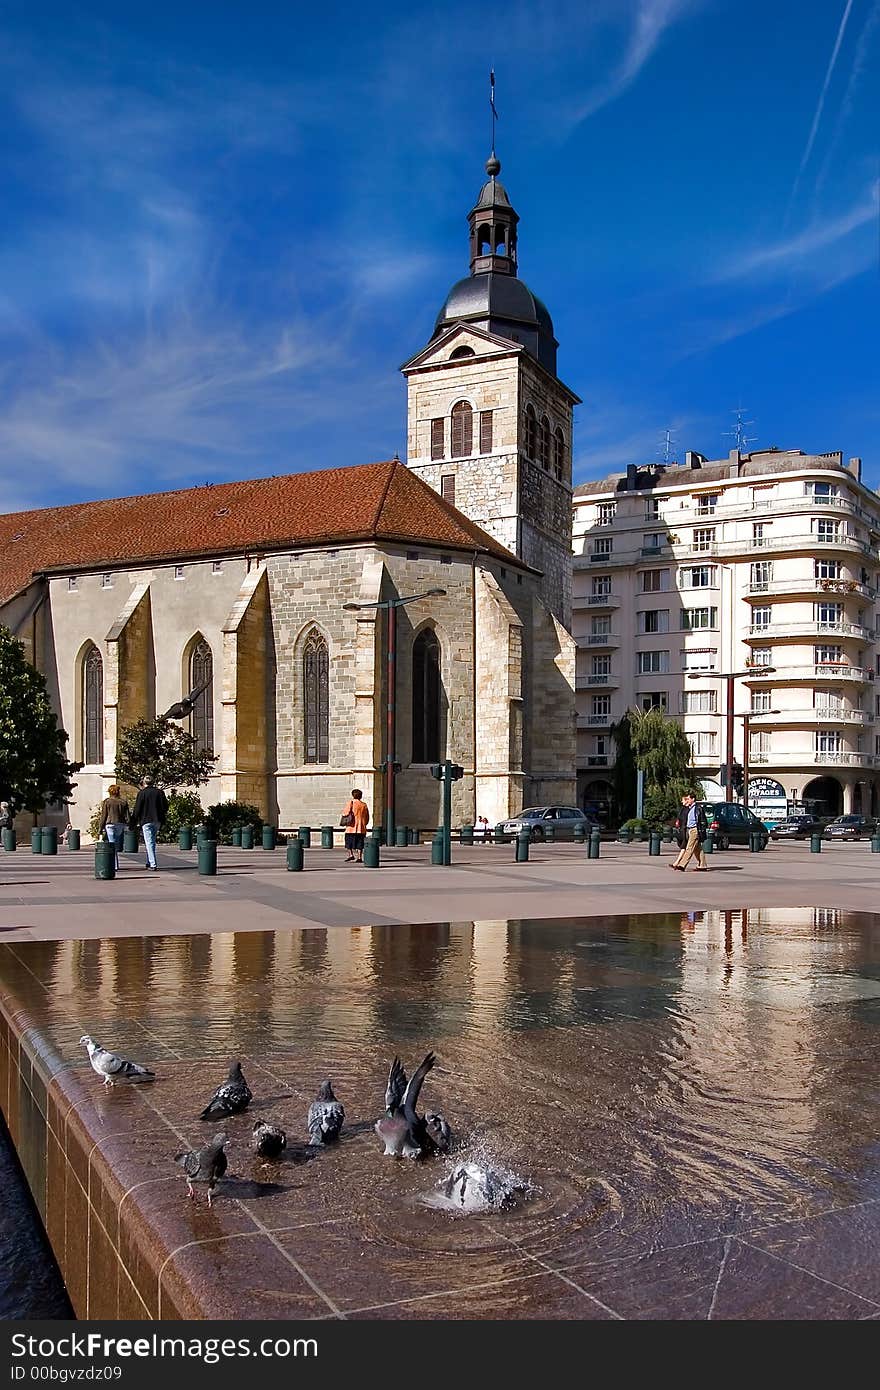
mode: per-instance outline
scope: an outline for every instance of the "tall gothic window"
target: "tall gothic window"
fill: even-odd
[[[554,435],[553,452],[553,467],[556,478],[561,481],[564,476],[565,454],[565,442],[563,432],[561,428],[557,428]]]
[[[534,409],[530,404],[526,406],[525,419],[525,449],[527,457],[532,460],[537,460],[537,421]]]
[[[326,641],[317,629],[313,629],[308,636],[303,653],[303,670],[305,763],[324,764],[329,763],[329,653]]]
[[[430,629],[424,629],[415,640],[413,647],[412,714],[412,762],[427,763],[439,761],[441,756],[441,676],[440,645],[435,633]]]
[[[492,453],[493,445],[493,414],[492,410],[485,410],[480,412],[479,423],[480,421],[480,454]]]
[[[103,764],[104,751],[103,730],[103,664],[100,652],[96,646],[92,645],[85,656],[82,669],[83,690],[82,695],[83,728],[82,739],[84,762],[89,765]]]
[[[545,414],[540,421],[540,435],[539,439],[540,461],[541,465],[544,469],[549,471],[550,467],[551,453],[551,432],[550,423],[548,418]]]
[[[470,404],[463,400],[458,402],[452,407],[451,416],[451,456],[456,459],[470,456],[473,451],[473,412]]]
[[[191,717],[191,733],[200,750],[212,753],[214,748],[213,729],[213,660],[210,645],[202,638],[193,648],[190,659],[190,690],[205,685],[194,701]]]

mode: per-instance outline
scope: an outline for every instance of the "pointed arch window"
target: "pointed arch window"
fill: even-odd
[[[565,440],[563,432],[561,428],[557,428],[554,435],[553,454],[553,465],[555,477],[562,482],[565,470]]]
[[[412,762],[417,763],[438,762],[441,757],[441,661],[440,644],[433,630],[425,629],[418,636],[413,645],[412,720]]]
[[[194,701],[190,721],[190,731],[200,750],[210,753],[214,752],[213,725],[213,659],[210,645],[202,638],[196,643],[191,652],[189,676],[191,690],[204,686]]]
[[[329,763],[329,652],[327,642],[317,629],[312,629],[306,641],[303,656],[304,730],[305,763],[324,764]]]
[[[87,765],[98,765],[103,763],[104,755],[103,724],[103,661],[97,646],[92,644],[84,657],[82,669],[82,716],[83,720],[82,741],[84,761]]]
[[[537,420],[534,408],[530,404],[526,406],[525,419],[525,449],[527,457],[532,460],[537,460]]]
[[[452,407],[451,416],[451,456],[456,459],[470,456],[473,451],[473,412],[470,404],[463,400],[458,402]]]
[[[549,471],[550,467],[551,453],[551,429],[548,417],[544,415],[541,420],[540,425],[539,447],[540,455],[539,460],[541,465],[545,470]]]

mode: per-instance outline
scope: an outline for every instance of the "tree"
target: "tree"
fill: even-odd
[[[616,817],[622,823],[636,814],[636,768],[631,745],[631,726],[628,711],[621,720],[611,725],[610,732],[615,744],[615,760],[613,772],[613,779]]]
[[[693,789],[701,797],[703,788],[688,775],[691,758],[690,745],[679,723],[658,707],[646,711],[631,709],[627,716],[630,726],[630,742],[636,765],[645,773],[644,818],[653,825],[659,826],[674,819],[679,812],[682,795]]]
[[[217,759],[209,752],[202,749],[191,735],[165,717],[150,720],[142,719],[122,730],[118,742],[115,770],[118,779],[130,785],[139,786],[148,773],[158,784],[168,787],[192,787],[207,783]]]
[[[44,676],[26,661],[24,645],[5,627],[0,626],[0,798],[11,800],[16,808],[38,814],[48,803],[69,801],[75,784],[71,778],[83,765],[66,759],[67,733],[59,727],[48,693]]]

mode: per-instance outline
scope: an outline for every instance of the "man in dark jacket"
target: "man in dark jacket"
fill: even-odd
[[[682,798],[682,813],[679,819],[679,842],[682,847],[678,857],[668,866],[673,869],[684,871],[692,856],[696,860],[695,869],[699,871],[708,871],[702,848],[702,842],[707,833],[707,825],[705,813],[702,806],[697,800],[696,793],[691,791]]]
[[[167,798],[162,790],[154,785],[154,778],[148,774],[144,776],[142,787],[137,796],[132,814],[133,821],[141,826],[146,852],[146,869],[157,872],[156,846],[158,834],[167,816],[168,808]]]

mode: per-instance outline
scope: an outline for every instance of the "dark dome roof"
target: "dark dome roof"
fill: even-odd
[[[462,320],[485,319],[505,320],[530,325],[553,338],[553,326],[551,316],[542,301],[530,291],[522,280],[508,274],[488,273],[470,276],[459,281],[452,287],[436,319],[434,335],[453,322]]]

